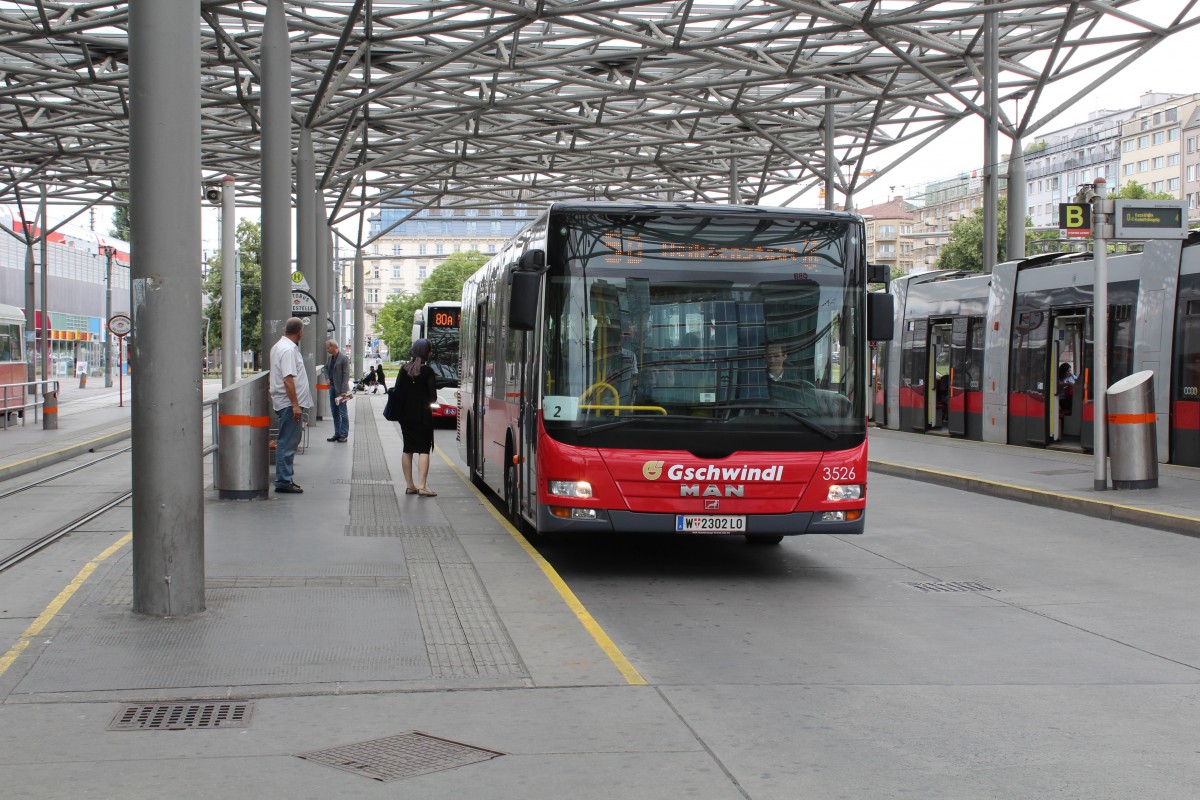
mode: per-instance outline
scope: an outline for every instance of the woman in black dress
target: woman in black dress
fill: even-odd
[[[427,485],[430,455],[433,444],[433,420],[431,404],[436,400],[435,374],[428,363],[432,350],[430,342],[424,338],[414,342],[410,351],[411,360],[403,366],[398,374],[392,392],[400,395],[399,422],[403,438],[402,470],[406,481],[406,494],[417,494],[424,497],[437,496]],[[412,454],[418,454],[418,483],[414,483],[412,469]]]

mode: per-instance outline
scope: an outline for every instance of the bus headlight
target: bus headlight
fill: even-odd
[[[556,496],[576,498],[592,498],[592,488],[589,482],[583,481],[560,481],[552,480],[548,482],[548,493]]]
[[[838,501],[857,500],[862,498],[862,485],[843,485],[833,484],[828,487],[827,501]]]

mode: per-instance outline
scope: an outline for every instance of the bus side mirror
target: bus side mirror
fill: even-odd
[[[534,249],[523,253],[518,261],[517,269],[524,271],[536,271],[541,272],[545,266],[545,251],[538,249]]]
[[[867,270],[867,282],[870,284],[887,284],[890,280],[890,269],[888,265],[884,264],[868,264]]]
[[[893,340],[894,314],[894,297],[890,293],[882,292],[867,293],[867,340],[872,341],[889,341]]]
[[[540,272],[512,271],[511,278],[508,321],[510,329],[518,331],[533,331],[536,325],[538,301],[542,276]]]

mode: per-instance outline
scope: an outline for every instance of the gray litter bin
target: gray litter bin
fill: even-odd
[[[1107,422],[1113,489],[1145,489],[1158,487],[1158,470],[1156,424],[1152,371],[1140,371],[1116,382],[1107,391]]]
[[[271,414],[268,389],[270,373],[264,372],[233,384],[220,392],[218,403],[219,420],[219,434],[217,485],[220,499],[250,499],[267,497],[270,483],[268,450],[270,436]]]

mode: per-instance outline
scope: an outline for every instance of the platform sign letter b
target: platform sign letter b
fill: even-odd
[[[1064,203],[1059,205],[1059,228],[1065,231],[1068,237],[1087,237],[1091,235],[1091,208],[1090,204],[1074,203]]]

